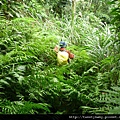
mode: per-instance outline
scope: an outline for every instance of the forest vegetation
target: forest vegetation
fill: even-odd
[[[38,114],[43,113],[66,114],[70,113],[89,114],[120,114],[120,13],[120,0],[1,0],[0,3],[0,114]],[[61,66],[57,66],[56,54],[53,50],[55,46],[59,43],[61,39],[65,40],[68,44],[67,48],[76,55],[69,65]]]

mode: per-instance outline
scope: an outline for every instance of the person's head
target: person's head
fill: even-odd
[[[67,47],[67,43],[63,41],[60,41],[59,45],[62,49],[63,48]]]

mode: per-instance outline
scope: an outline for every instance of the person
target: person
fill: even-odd
[[[57,63],[60,67],[60,65],[64,65],[70,63],[70,59],[73,59],[74,58],[74,54],[72,53],[68,50],[66,50],[67,45],[66,42],[62,41],[60,41],[59,46],[57,44],[54,49],[54,50],[57,54]],[[60,48],[59,49],[59,47],[60,47]]]

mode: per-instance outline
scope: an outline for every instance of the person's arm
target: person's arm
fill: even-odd
[[[67,50],[65,51],[68,52],[70,60],[71,59],[75,58],[74,57],[74,54]]]
[[[74,58],[74,54],[72,53],[70,53],[69,58],[72,59]]]
[[[57,54],[59,50],[59,46],[57,44],[53,50],[54,50]]]

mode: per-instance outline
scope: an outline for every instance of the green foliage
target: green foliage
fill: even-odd
[[[120,94],[120,87],[116,86],[113,87],[112,86],[110,90],[105,90],[104,89],[103,94],[100,95],[100,99],[99,102],[101,103],[105,103],[104,110],[105,108],[106,106],[106,110],[108,114],[119,114],[120,113],[119,109],[120,111],[120,99],[119,101],[120,97],[119,98]]]
[[[39,112],[40,113],[49,113],[50,112],[49,108],[50,106],[48,104],[44,103],[35,103],[24,101],[17,101],[11,102],[7,100],[2,100],[4,101],[1,101],[0,107],[2,108],[1,113],[4,114],[34,114]]]
[[[45,12],[45,9],[35,0],[29,1],[29,2],[26,0],[25,1],[21,0],[15,1],[17,0],[7,1],[2,0],[0,4],[1,4],[0,13],[2,14],[8,19],[28,17],[28,16],[36,19],[45,20],[46,17],[47,19],[47,16]]]
[[[89,15],[89,14],[93,13],[94,15],[95,16],[99,18],[100,18],[103,23],[108,23],[109,25],[110,21],[110,16],[111,18],[109,11],[110,13],[110,8],[112,7],[108,5],[109,0],[79,0],[77,4],[77,9],[76,9],[78,14],[77,14],[79,17],[79,12],[81,12],[83,16],[84,17],[88,17]]]
[[[42,2],[39,0],[38,0],[40,4],[41,3],[45,8],[46,6],[49,12],[54,13],[55,16],[63,17],[67,10],[66,11],[66,6],[69,6],[70,5],[70,1],[68,0],[43,0]],[[47,7],[46,5],[47,3]]]
[[[119,51],[119,25],[118,16],[119,6],[117,6],[115,0],[110,4],[115,3],[116,7],[113,11],[115,18],[112,25],[104,24],[100,16],[105,16],[108,20],[111,16],[107,13],[105,11],[112,7],[106,3],[109,1],[101,0],[98,3],[98,0],[84,1],[77,2],[77,6],[76,15],[74,21],[74,28],[71,35],[71,12],[70,14],[71,6],[66,2],[64,3],[60,0],[53,1],[45,0],[34,0],[30,1],[26,0],[12,1],[6,1],[2,0],[0,3],[1,4],[0,17],[0,39],[1,37],[0,46],[0,94],[0,104],[1,114],[24,114],[55,113],[62,114],[73,113],[90,114],[113,113],[117,114],[119,109],[120,102],[119,101],[119,92],[120,76],[119,67],[120,69],[119,60],[120,56]],[[63,39],[68,42],[68,49],[75,54],[75,58],[71,60],[69,65],[61,66],[56,66],[56,54],[53,50],[56,44],[58,44],[61,39]],[[62,18],[54,17],[51,11],[54,7],[55,12],[62,16]],[[77,13],[80,9],[84,16],[79,17]],[[59,11],[56,10],[60,7]],[[73,38],[71,42],[71,37]]]
[[[116,25],[115,26],[118,28],[116,30],[120,31],[119,30],[119,26],[120,28],[119,23],[120,19],[119,21],[120,17],[119,19],[120,14],[119,16],[120,8],[120,1],[118,0],[112,0],[110,3],[115,7],[112,9],[111,14],[114,15],[113,20],[112,18],[112,23]]]

